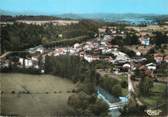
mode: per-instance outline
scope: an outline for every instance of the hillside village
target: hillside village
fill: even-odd
[[[0,0],[0,99],[0,117],[168,117],[168,0]]]
[[[53,43],[45,44],[26,49],[22,51],[11,51],[7,52],[0,56],[0,68],[1,72],[8,72],[10,71],[15,72],[32,73],[45,74],[46,72],[45,65],[46,67],[46,57],[52,57],[67,56],[65,55],[72,56],[78,56],[82,60],[86,60],[89,64],[94,63],[96,67],[96,72],[100,74],[103,77],[114,77],[120,80],[127,79],[127,78],[120,79],[120,77],[128,74],[128,79],[128,81],[130,77],[131,86],[137,89],[140,82],[143,77],[146,77],[156,83],[162,83],[163,85],[168,82],[167,76],[168,70],[167,72],[168,60],[168,26],[166,25],[164,26],[153,25],[145,27],[131,26],[127,26],[123,28],[116,26],[103,26],[98,28],[98,33],[95,33],[94,38],[80,43],[76,42],[72,45],[66,46],[58,46]],[[163,40],[160,41],[156,40],[159,33],[165,39]],[[74,22],[67,22],[68,26],[69,25]],[[67,24],[61,23],[62,27]],[[136,100],[137,102],[141,104],[140,100]],[[63,36],[61,33],[59,37],[62,38]],[[131,89],[135,93],[134,89],[132,87]],[[102,96],[104,94],[100,94],[100,99]],[[126,99],[130,97],[125,95]],[[128,82],[129,88],[130,86],[129,80]],[[55,21],[52,22],[55,26]],[[140,99],[143,100],[145,103],[145,99]],[[31,25],[34,25],[33,21]],[[136,40],[130,40],[131,38]],[[127,91],[129,96],[129,89],[128,91]],[[38,24],[35,23],[35,25],[40,25]],[[24,22],[20,21],[23,23],[28,23]],[[143,96],[139,98],[144,98]],[[127,44],[123,44],[126,42]]]
[[[162,54],[157,52],[153,53],[152,56],[154,61],[148,61],[145,55],[154,48],[155,48],[156,45],[152,44],[151,43],[153,37],[152,35],[152,31],[146,30],[147,28],[140,28],[140,30],[135,28],[136,27],[131,27],[127,28],[127,32],[132,30],[136,31],[136,34],[139,38],[139,43],[136,47],[126,46],[124,47],[133,52],[135,53],[135,56],[131,57],[126,53],[121,50],[119,45],[114,45],[111,43],[116,36],[126,37],[125,31],[117,29],[117,27],[103,27],[98,29],[100,31],[99,32],[96,38],[90,41],[88,41],[81,43],[76,43],[72,46],[66,47],[56,47],[58,46],[45,48],[45,47],[41,45],[36,47],[25,50],[25,52],[30,54],[25,56],[25,58],[19,56],[15,56],[4,59],[5,58],[1,58],[1,69],[5,68],[9,68],[10,64],[15,64],[20,68],[28,68],[41,69],[39,62],[41,58],[45,59],[45,56],[52,56],[71,55],[78,56],[82,59],[84,59],[89,62],[98,61],[105,61],[113,64],[116,65],[114,69],[118,72],[122,69],[133,68],[134,70],[137,69],[144,67],[143,69],[145,69],[151,71],[156,71],[159,64],[163,62],[168,63],[168,53],[166,52]],[[160,28],[156,25],[155,27],[158,27],[154,30],[164,30],[167,34],[168,36],[168,28],[163,27],[165,28]],[[44,61],[46,60],[43,60],[43,64],[45,64]],[[154,27],[155,26],[150,26],[149,27]],[[154,75],[151,76],[155,77]],[[167,51],[166,48],[165,51]],[[147,51],[146,53],[144,52]]]

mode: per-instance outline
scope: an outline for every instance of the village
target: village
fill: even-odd
[[[168,26],[168,0],[158,0],[154,1],[150,0],[75,0],[23,0],[1,0],[0,9],[0,99],[0,117],[78,117],[168,117]]]
[[[168,53],[162,54],[158,52],[152,54],[154,60],[156,61],[151,61],[151,62],[145,58],[145,54],[149,54],[147,53],[154,48],[155,48],[155,44],[151,44],[152,38],[152,31],[146,30],[145,31],[146,27],[143,29],[142,27],[140,31],[138,28],[132,27],[126,27],[127,31],[137,30],[136,35],[138,35],[140,44],[135,47],[127,46],[126,47],[135,53],[135,56],[131,57],[126,53],[125,53],[121,50],[119,45],[115,45],[111,44],[111,41],[117,36],[126,37],[124,30],[120,30],[115,27],[103,27],[98,29],[99,31],[99,35],[98,33],[94,40],[93,38],[92,40],[81,43],[76,43],[72,46],[66,47],[49,47],[45,48],[42,44],[36,47],[25,50],[25,56],[17,56],[16,52],[8,52],[1,56],[1,69],[10,68],[11,64],[18,67],[19,68],[31,68],[39,70],[43,73],[45,72],[42,66],[44,66],[45,62],[45,56],[57,56],[66,55],[79,56],[80,58],[85,60],[89,62],[99,61],[103,61],[114,64],[115,66],[113,73],[118,73],[121,71],[128,71],[129,68],[132,68],[134,70],[138,69],[146,71],[143,73],[146,73],[153,78],[156,78],[154,74],[154,71],[156,71],[159,64],[163,62],[168,63]],[[162,30],[167,31],[168,29],[165,25],[164,29],[157,28],[158,30]]]
[[[137,87],[138,82],[140,82],[142,74],[146,76],[156,82],[167,83],[167,79],[165,77],[161,78],[160,77],[157,72],[161,64],[168,64],[168,57],[167,46],[164,53],[156,52],[152,53],[152,57],[150,61],[146,56],[157,46],[154,44],[152,44],[152,40],[153,36],[152,34],[153,30],[145,29],[147,27],[138,29],[137,27],[126,27],[126,31],[125,29],[122,30],[115,26],[111,27],[107,26],[102,26],[104,27],[98,29],[98,34],[95,34],[95,38],[91,40],[85,41],[87,42],[77,43],[73,44],[73,46],[59,46],[55,45],[49,46],[40,45],[32,48],[27,49],[24,51],[15,51],[7,52],[0,56],[0,68],[2,72],[10,71],[10,68],[16,72],[21,72],[32,73],[36,73],[45,74],[45,57],[50,56],[55,57],[68,55],[69,56],[78,56],[81,60],[85,60],[89,63],[95,63],[104,62],[108,64],[108,67],[102,68],[100,65],[100,68],[96,68],[97,72],[104,77],[104,76],[113,77],[117,78],[123,75],[128,75],[128,89],[127,93],[124,97],[120,97],[121,101],[115,104],[108,101],[105,94],[104,95],[98,91],[98,97],[104,99],[107,104],[109,104],[109,108],[110,112],[112,112],[121,105],[123,106],[127,104],[131,94],[129,93],[131,92],[135,93],[135,87]],[[137,35],[139,44],[135,45],[129,45],[131,46],[123,45],[123,46],[116,44],[111,43],[118,37],[126,38],[128,32],[136,32],[135,34]],[[157,30],[164,30],[168,36],[167,27],[163,29],[157,28]],[[143,105],[138,97],[137,102],[141,105]],[[59,34],[60,38],[62,38],[62,34]],[[150,115],[150,112],[147,114]],[[132,55],[130,54],[135,53]],[[134,82],[130,81],[133,80]],[[146,110],[149,111],[151,110]]]

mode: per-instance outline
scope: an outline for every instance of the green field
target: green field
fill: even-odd
[[[148,105],[149,106],[155,106],[156,104],[159,105],[164,102],[166,102],[166,101],[163,97],[163,95],[162,97],[164,90],[165,92],[166,84],[158,83],[154,83],[154,86],[151,91],[152,91],[151,95],[147,97],[141,97],[142,101],[143,99],[144,104]]]
[[[67,112],[70,108],[67,104],[67,99],[72,94],[68,92],[72,91],[75,87],[75,85],[70,81],[65,79],[50,75],[35,75],[19,74],[15,74],[11,73],[13,74],[0,74],[0,79],[1,87],[0,85],[1,95],[1,102],[0,106],[1,114],[11,115],[16,115],[23,116],[27,115],[32,116],[48,116],[52,115],[56,116],[58,112],[59,113],[63,113]]]

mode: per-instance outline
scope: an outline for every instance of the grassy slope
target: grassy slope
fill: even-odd
[[[148,97],[141,97],[141,98],[146,105],[151,106],[158,104],[160,104],[165,101],[162,96],[163,91],[164,92],[166,85],[164,84],[158,83],[154,83],[154,87],[152,89],[152,94]]]
[[[67,93],[67,91],[71,91],[75,87],[73,83],[65,79],[61,79],[61,78],[49,75],[38,75],[8,74],[0,74],[0,79],[1,85],[0,90],[5,92],[5,94],[2,94],[1,103],[1,105],[0,105],[2,113],[10,114],[10,113],[24,116],[27,115],[33,116],[50,115],[54,115],[58,112],[63,113],[70,108],[68,107],[67,103],[67,100],[71,93]],[[28,91],[33,94],[19,94],[24,91],[28,90]],[[15,94],[11,94],[12,91],[15,91]],[[54,93],[55,91],[58,92],[63,92],[61,93]],[[48,94],[45,93],[48,92]]]

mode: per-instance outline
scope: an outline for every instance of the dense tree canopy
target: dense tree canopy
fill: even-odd
[[[101,81],[100,79],[99,85],[107,91],[114,96],[116,96],[117,97],[122,95],[122,88],[120,82],[116,79],[115,79],[108,77],[103,77],[105,78],[101,78]]]
[[[153,32],[154,36],[153,43],[154,43],[158,46],[161,46],[159,45],[164,44],[168,43],[168,35],[167,37],[166,33],[159,32],[157,31],[158,32]]]
[[[119,46],[128,45],[135,45],[139,44],[138,36],[134,33],[127,33],[126,36],[127,37],[117,36],[111,41],[112,44],[121,45]]]
[[[94,65],[90,64],[76,56],[70,56],[66,55],[64,56],[60,56],[56,57],[50,56],[52,57],[47,56],[46,58],[45,69],[47,73],[50,73],[58,75],[62,77],[68,78],[74,81],[75,82],[79,81],[83,82],[84,81],[91,82],[95,81],[96,73]]]
[[[40,44],[45,44],[49,42],[58,41],[60,41],[64,39],[69,39],[71,40],[66,43],[74,43],[80,39],[82,38],[75,38],[81,36],[87,37],[86,36],[88,37],[83,39],[85,39],[94,37],[95,33],[97,33],[97,30],[99,25],[97,22],[88,20],[82,20],[78,23],[80,24],[75,24],[63,26],[57,26],[50,24],[41,25],[41,26],[36,25],[17,23],[12,24],[14,25],[10,25],[2,26],[1,31],[1,36],[2,50],[6,51],[10,51],[21,50],[36,46]],[[60,44],[64,43],[63,41],[62,43],[58,43]]]

